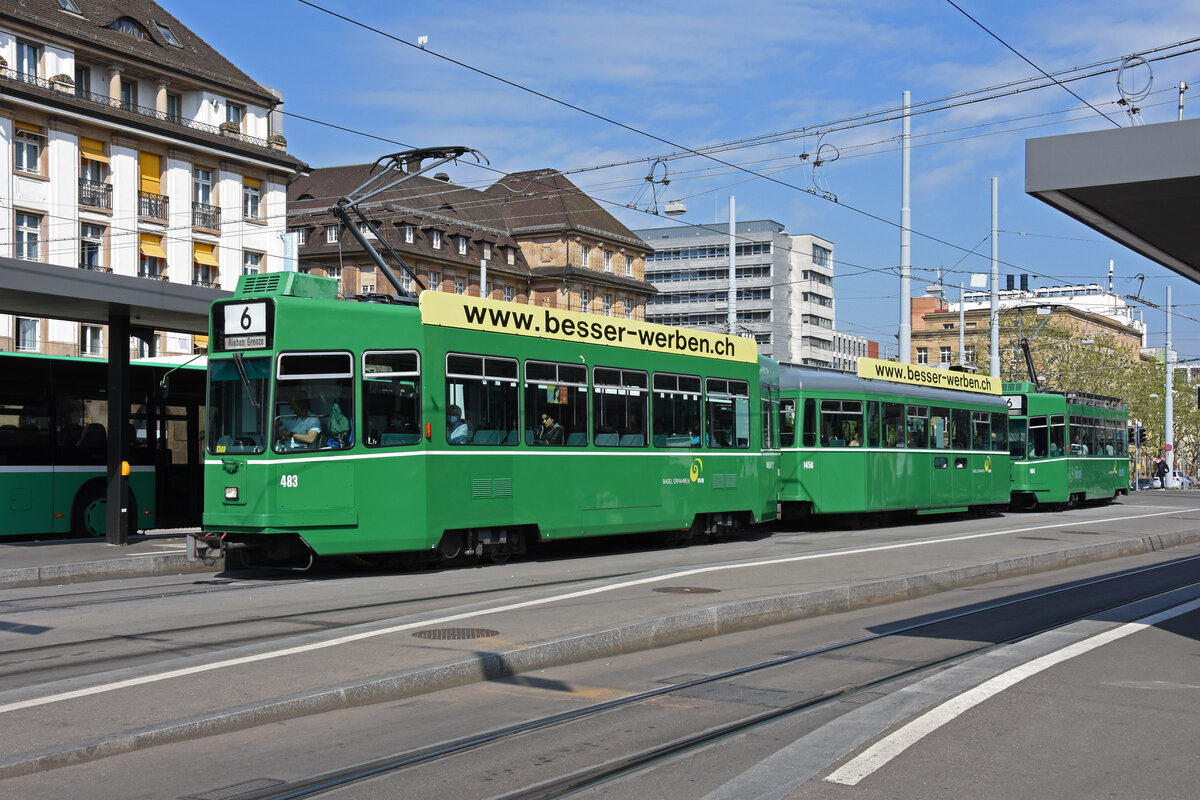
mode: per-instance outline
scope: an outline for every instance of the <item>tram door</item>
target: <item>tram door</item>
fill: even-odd
[[[934,507],[952,505],[955,501],[955,478],[957,473],[963,471],[955,469],[955,458],[950,448],[952,440],[949,409],[933,407],[929,411],[928,446],[932,452],[930,479],[930,491],[929,506]]]

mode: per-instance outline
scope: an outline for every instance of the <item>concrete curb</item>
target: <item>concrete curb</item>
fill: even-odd
[[[802,619],[906,600],[1000,579],[1056,570],[1080,564],[1155,552],[1200,542],[1200,529],[1138,537],[977,564],[692,609],[661,617],[645,618],[589,632],[556,638],[479,656],[465,657],[385,676],[230,708],[194,717],[71,743],[63,747],[33,752],[0,761],[0,780],[102,758],[156,745],[189,740],[313,714],[404,698],[548,667],[634,652]]]
[[[0,588],[17,588],[82,582],[119,578],[188,573],[215,573],[223,570],[223,564],[219,561],[215,566],[207,566],[200,562],[188,562],[185,551],[129,555],[115,558],[73,563],[25,567],[0,570]]]

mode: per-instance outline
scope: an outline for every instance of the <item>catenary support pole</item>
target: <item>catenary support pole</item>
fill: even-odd
[[[900,261],[901,295],[898,344],[898,355],[900,363],[911,363],[911,238],[910,183],[910,144],[911,122],[909,113],[911,97],[911,91],[903,91],[902,161],[901,190],[901,232]]]

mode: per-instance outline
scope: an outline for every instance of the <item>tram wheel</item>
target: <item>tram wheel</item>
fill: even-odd
[[[443,534],[439,543],[438,548],[439,553],[444,560],[449,561],[454,559],[462,555],[464,548],[464,537],[461,531],[448,531]]]

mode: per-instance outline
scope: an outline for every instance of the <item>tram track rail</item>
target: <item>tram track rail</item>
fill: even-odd
[[[989,602],[907,624],[893,625],[877,633],[756,662],[721,672],[456,739],[407,750],[312,777],[229,796],[230,800],[283,800],[318,796],[359,782],[399,774],[469,753],[477,759],[480,750],[570,725],[591,723],[607,714],[661,698],[771,670],[798,666],[821,656],[840,655],[896,637],[909,636],[941,626],[960,624],[989,614],[1009,619],[1010,634],[934,658],[881,671],[869,679],[829,687],[814,696],[702,728],[669,740],[495,796],[499,800],[545,800],[591,788],[760,726],[810,711],[851,696],[894,686],[1001,647],[1139,602],[1200,585],[1191,575],[1200,560],[1198,555]],[[1087,604],[1086,610],[1058,615],[1052,622],[1030,628],[1016,622],[1023,615],[1012,613],[1024,604],[1054,603],[1056,608],[1066,608],[1069,593],[1084,595],[1103,587],[1113,602]],[[1139,579],[1166,580],[1174,571],[1180,574],[1165,588],[1156,585],[1147,590],[1135,588]],[[1132,585],[1128,590],[1121,587],[1122,581]]]

